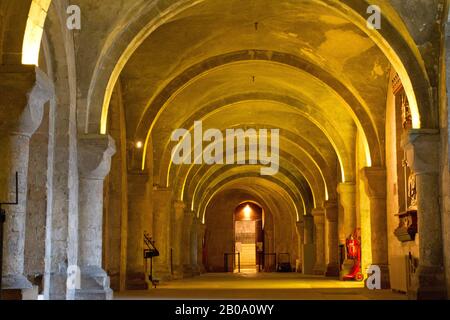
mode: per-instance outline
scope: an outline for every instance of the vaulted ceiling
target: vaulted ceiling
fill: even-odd
[[[426,90],[427,77],[421,52],[419,33],[433,34],[433,24],[426,22],[433,17],[433,11],[424,10],[420,18],[425,22],[420,30],[403,22],[402,15],[411,14],[397,1],[376,1],[382,10],[383,26],[382,30],[369,30],[366,24],[368,3],[364,1],[306,0],[229,0],[145,1],[141,0],[111,1],[108,13],[86,0],[80,0],[86,16],[85,29],[76,40],[79,45],[77,59],[87,63],[78,65],[80,102],[87,106],[78,110],[79,121],[86,132],[96,132],[100,121],[100,132],[105,132],[109,98],[113,89],[120,92],[125,111],[126,135],[131,145],[139,141],[146,143],[143,150],[134,149],[135,159],[145,167],[147,159],[151,160],[150,168],[154,185],[172,188],[176,198],[183,201],[200,216],[206,205],[222,186],[233,186],[236,179],[248,177],[247,184],[260,180],[267,194],[278,192],[266,186],[275,184],[285,190],[297,211],[304,213],[330,199],[336,199],[336,185],[340,182],[354,182],[356,174],[356,150],[363,145],[365,166],[384,166],[385,117],[386,103],[391,67],[398,71],[407,90],[415,117],[414,126],[433,121],[433,113],[423,113],[418,117],[417,107],[427,109],[430,91]],[[224,132],[229,128],[280,128],[280,170],[276,176],[260,177],[258,166],[204,165],[174,165],[171,161],[171,152],[175,144],[171,139],[171,133],[178,128],[193,130],[194,121],[202,120],[204,129],[216,128]],[[86,46],[94,37],[103,39]],[[417,7],[424,7],[415,0]]]
[[[175,16],[150,34],[129,59],[120,76],[126,119],[128,140],[144,141],[149,137],[153,154],[153,173],[156,184],[176,187],[177,196],[199,208],[205,194],[231,180],[248,175],[258,178],[258,167],[252,166],[206,165],[176,166],[171,164],[170,157],[174,142],[170,141],[172,131],[179,128],[193,129],[194,121],[202,120],[204,128],[217,128],[225,132],[226,128],[280,128],[280,172],[271,179],[288,191],[301,214],[330,198],[336,198],[336,186],[339,181],[353,181],[355,172],[355,147],[357,131],[365,136],[373,154],[379,157],[382,153],[383,128],[390,63],[373,41],[351,21],[315,1],[236,1],[205,1]]]

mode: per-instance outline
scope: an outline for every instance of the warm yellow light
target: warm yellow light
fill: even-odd
[[[244,215],[245,219],[250,219],[251,217],[252,210],[250,206],[248,205],[244,208],[243,212],[244,210]]]
[[[48,9],[52,0],[33,0],[31,4],[25,31],[22,50],[22,64],[27,65],[38,65],[39,57],[39,51],[40,51],[42,35]]]
[[[136,143],[136,147],[137,149],[141,149],[143,146],[143,142],[141,141],[137,141]]]

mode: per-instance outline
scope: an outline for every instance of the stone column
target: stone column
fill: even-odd
[[[303,256],[304,236],[304,223],[303,216],[301,216],[299,221],[296,224],[296,228],[298,236],[298,262],[296,266],[296,271],[300,273],[301,272],[303,272]]]
[[[440,136],[437,130],[422,129],[420,130],[410,130],[409,135],[403,138],[402,143],[406,152],[408,164],[416,175],[417,206],[418,222],[419,250],[419,264],[416,274],[415,280],[408,294],[410,298],[419,299],[447,299],[446,291],[443,258],[443,251],[441,221],[440,206],[439,197],[440,193],[439,182],[439,162]]]
[[[362,169],[362,174],[365,184],[367,194],[369,198],[370,204],[371,241],[372,257],[372,264],[380,267],[381,273],[381,283],[382,289],[390,289],[388,258],[387,222],[386,203],[386,169],[379,167],[367,167]]]
[[[346,239],[355,231],[356,227],[356,186],[354,183],[350,183],[340,183],[337,189],[339,196],[340,203],[344,210],[344,216],[342,220],[343,226],[343,234],[339,234],[339,240],[341,244],[345,244]]]
[[[183,277],[183,268],[184,246],[183,241],[185,237],[184,231],[185,213],[185,206],[184,202],[180,201],[175,201],[173,204],[174,214],[174,218],[173,241],[172,245],[173,273],[175,279],[179,279]]]
[[[172,276],[171,273],[171,217],[172,203],[172,192],[170,189],[156,186],[154,186],[153,193],[153,199],[154,203],[153,210],[153,234],[156,248],[157,248],[161,256],[154,258],[154,274],[156,279],[161,280],[170,280]]]
[[[198,234],[200,226],[199,225],[199,220],[196,216],[196,212],[191,212],[192,217],[193,217],[191,230],[190,237],[190,260],[192,271],[192,276],[199,275],[200,271],[198,263],[198,246],[202,244],[198,242],[199,238]]]
[[[194,217],[192,211],[185,211],[184,223],[182,227],[183,229],[183,239],[180,246],[182,255],[183,277],[192,277],[193,271],[191,260],[191,237],[193,222]]]
[[[113,293],[109,286],[109,277],[102,268],[103,228],[103,192],[104,180],[106,176],[110,172],[111,158],[116,152],[114,140],[110,136],[100,135],[84,135],[79,138],[79,152],[78,157],[79,179],[79,242],[78,261],[81,272],[81,288],[72,289],[68,288],[68,297],[78,300],[111,300]]]
[[[153,258],[153,272],[157,280],[170,280],[172,276],[171,263],[171,252],[170,248],[172,223],[171,219],[172,201],[172,190],[154,185],[153,190],[153,236],[155,241],[155,245],[159,252],[159,257]]]
[[[126,288],[129,290],[146,290],[148,287],[148,281],[144,263],[144,232],[148,232],[152,237],[152,221],[147,221],[146,216],[151,213],[152,209],[151,204],[152,188],[149,184],[149,174],[140,170],[133,170],[128,172],[128,225],[126,249]]]
[[[28,168],[29,162],[29,146],[31,137],[40,125],[43,117],[44,105],[53,96],[53,89],[50,81],[42,71],[37,68],[29,66],[1,66],[0,71],[0,89],[1,93],[0,106],[0,144],[2,148],[0,155],[0,201],[15,202],[15,173],[18,172],[19,176],[18,205],[4,206],[6,213],[6,221],[4,226],[3,271],[2,282],[5,299],[33,299],[32,285],[24,275],[24,255],[26,216]]]
[[[344,215],[339,217],[339,223],[342,227],[342,230],[339,230],[339,240],[340,244],[345,244],[348,237],[355,231],[356,227],[356,185],[353,183],[346,182],[348,183],[340,183],[337,189],[339,196],[340,204],[344,210]],[[345,259],[343,263],[342,268],[340,274],[341,280],[344,275],[349,273],[353,267],[354,261],[349,259]]]
[[[206,271],[203,259],[204,245],[206,230],[206,225],[202,223],[202,222],[201,218],[198,218],[198,237],[197,244],[198,242],[197,249],[197,262],[199,269],[200,273],[205,273]]]
[[[315,264],[313,269],[313,273],[317,275],[324,275],[325,271],[325,249],[324,218],[324,210],[320,208],[313,209],[312,214],[314,218],[315,234],[315,243],[316,255]]]
[[[338,207],[336,201],[325,201],[324,205],[325,211],[325,215],[327,227],[326,229],[327,233],[328,245],[328,262],[325,276],[332,277],[338,277],[340,269],[339,264],[339,246],[338,223]]]
[[[315,256],[314,233],[314,219],[312,215],[306,215],[303,217],[304,225],[304,238],[302,262],[303,274],[313,274],[313,270],[315,262]]]

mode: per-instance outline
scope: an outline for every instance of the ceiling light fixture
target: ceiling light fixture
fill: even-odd
[[[252,210],[250,206],[248,205],[246,205],[244,209],[243,208],[244,214],[245,219],[250,219],[251,217]]]

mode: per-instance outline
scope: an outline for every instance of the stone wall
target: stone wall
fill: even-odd
[[[207,258],[206,269],[211,272],[223,272],[224,262],[224,253],[232,253],[234,249],[234,215],[236,207],[241,203],[245,201],[254,201],[259,203],[260,199],[256,198],[250,194],[237,190],[228,190],[220,193],[212,200],[206,211],[206,238]],[[283,208],[282,199],[274,197],[280,203],[275,203],[261,204],[264,210],[265,222],[264,228],[265,240],[265,253],[289,253],[293,268],[299,253],[298,246],[299,242],[295,224],[290,222],[289,212]]]
[[[410,252],[413,256],[418,257],[418,236],[415,242],[407,242],[403,243],[398,240],[394,234],[395,229],[399,226],[399,219],[396,215],[400,213],[399,201],[399,188],[403,188],[398,184],[399,178],[403,177],[403,172],[399,172],[398,167],[398,152],[402,153],[404,151],[399,149],[400,144],[397,129],[397,118],[399,114],[396,109],[395,98],[391,86],[390,86],[387,99],[386,116],[386,157],[387,179],[387,197],[386,201],[387,205],[388,241],[388,246],[391,282],[392,289],[402,292],[407,292],[408,281],[407,278],[407,258]],[[391,84],[395,71],[392,71],[390,81]]]

